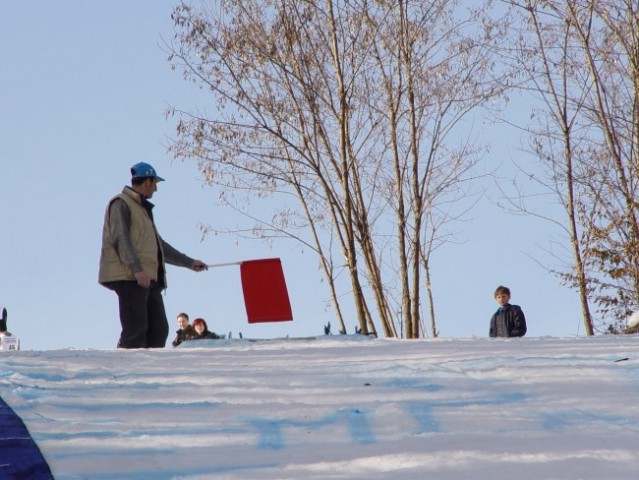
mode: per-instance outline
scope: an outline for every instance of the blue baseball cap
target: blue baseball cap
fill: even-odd
[[[154,167],[149,164],[144,162],[140,162],[132,166],[130,170],[131,170],[132,179],[143,178],[152,178],[158,181],[164,181],[164,179],[158,176]]]

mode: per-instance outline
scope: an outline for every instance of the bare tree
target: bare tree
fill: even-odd
[[[179,118],[177,140],[171,148],[176,158],[196,158],[209,183],[220,185],[225,199],[239,210],[254,209],[254,199],[277,196],[291,199],[269,219],[250,213],[258,222],[252,231],[259,237],[284,235],[309,245],[318,254],[342,331],[346,331],[336,280],[344,270],[350,279],[350,289],[361,333],[377,334],[377,321],[386,336],[419,337],[422,330],[420,291],[430,287],[429,257],[448,237],[443,227],[463,213],[470,202],[460,203],[467,194],[481,150],[459,135],[464,117],[499,93],[492,79],[492,50],[502,33],[485,13],[489,2],[474,11],[460,9],[457,1],[277,0],[220,0],[215,7],[202,5],[197,9],[182,2],[173,15],[177,31],[170,58],[176,68],[182,68],[186,77],[212,93],[217,111],[213,114],[172,110]],[[429,296],[432,333],[436,334],[432,291]]]
[[[639,19],[636,2],[629,0],[577,0],[547,1],[527,0],[510,2],[522,11],[528,35],[523,35],[519,58],[534,92],[540,96],[542,106],[535,114],[535,126],[531,127],[533,151],[546,167],[544,185],[555,193],[565,208],[568,220],[563,225],[568,233],[573,257],[572,269],[558,273],[569,285],[578,288],[586,334],[594,334],[591,302],[597,304],[601,324],[614,331],[618,330],[618,323],[639,305],[639,260],[636,192],[639,179],[637,149],[639,139],[638,126]]]

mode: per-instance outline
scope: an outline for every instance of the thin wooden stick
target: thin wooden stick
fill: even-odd
[[[227,263],[211,264],[207,265],[207,267],[211,268],[236,265],[240,265],[244,262],[239,261],[241,262],[231,262]]]

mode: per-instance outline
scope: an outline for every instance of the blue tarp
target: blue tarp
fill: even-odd
[[[46,480],[53,479],[51,471],[39,448],[31,437],[24,423],[0,396],[0,480]]]

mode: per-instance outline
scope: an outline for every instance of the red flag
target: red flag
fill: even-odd
[[[292,313],[280,258],[243,261],[240,267],[244,299],[249,323],[288,321],[293,320]]]

